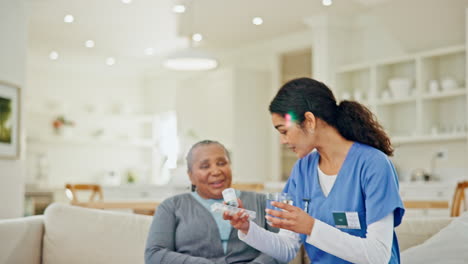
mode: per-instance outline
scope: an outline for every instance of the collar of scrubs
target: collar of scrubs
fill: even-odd
[[[336,176],[334,182],[333,180],[333,185],[327,194],[320,188],[320,192],[324,199],[328,198],[331,194],[332,196],[335,188],[336,190],[335,186],[339,184],[341,176],[341,174],[346,174],[348,163],[350,163],[353,157],[353,153],[355,152],[358,147],[358,143],[354,142],[350,148],[340,169],[337,175],[333,175],[331,176]],[[317,151],[316,159],[312,162],[315,164],[311,167],[313,168],[317,168],[312,171],[312,174],[314,181],[315,186],[320,186],[319,171],[326,175],[320,170],[319,165],[320,155]]]

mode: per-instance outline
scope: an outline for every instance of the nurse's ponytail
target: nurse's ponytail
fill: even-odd
[[[336,128],[341,135],[348,140],[355,141],[371,146],[380,150],[389,156],[393,155],[393,148],[390,140],[383,128],[378,122],[375,116],[372,112],[363,105],[357,102],[351,101],[342,101],[338,106],[332,91],[324,84],[311,78],[300,78],[289,81],[282,86],[269,106],[270,113],[275,113],[284,116],[289,113],[295,122],[302,124],[305,119],[304,114],[309,111],[330,125]]]
[[[355,141],[369,145],[380,150],[389,156],[393,155],[393,148],[390,140],[383,128],[378,122],[374,114],[366,107],[358,102],[344,100],[338,106],[338,112],[335,126],[342,136],[349,140]]]

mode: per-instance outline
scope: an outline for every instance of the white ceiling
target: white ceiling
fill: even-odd
[[[29,46],[34,49],[46,50],[71,51],[90,54],[104,54],[108,56],[138,57],[144,55],[144,49],[148,47],[154,47],[157,53],[162,53],[185,44],[185,40],[177,36],[177,19],[171,11],[173,0],[134,0],[132,4],[124,4],[119,0],[30,0],[28,4],[30,9],[29,34]],[[90,38],[96,42],[95,48],[91,50],[84,47],[84,42]],[[65,14],[72,14],[75,18],[74,23],[69,24],[62,22]]]
[[[335,14],[349,14],[360,10],[370,4],[388,0],[335,0],[331,7],[323,7],[320,0],[133,0],[131,4],[124,4],[119,0],[29,0],[27,3],[30,15],[29,28],[29,46],[31,50],[47,53],[51,50],[80,54],[137,58],[145,56],[144,50],[149,47],[154,48],[156,55],[164,55],[171,51],[189,45],[186,37],[189,32],[196,31],[202,33],[205,37],[201,45],[210,48],[230,48],[304,29],[303,18],[324,12]],[[181,2],[187,5],[187,12],[183,14],[176,14],[172,12],[173,5]],[[253,26],[251,21],[254,16],[260,16],[265,20],[262,26]],[[76,18],[73,24],[64,24],[63,19],[66,14],[71,14]],[[84,42],[89,39],[96,41],[96,47],[90,50],[84,47]]]
[[[358,1],[346,0],[335,0],[332,6],[326,7],[321,4],[321,0],[192,0],[188,0],[189,8],[192,13],[181,16],[180,23],[179,34],[184,35],[190,35],[190,32],[201,31],[206,38],[205,46],[231,48],[244,44],[276,37],[283,34],[304,30],[308,27],[302,22],[306,18],[323,13],[329,13],[335,15],[350,15],[363,9],[363,7]],[[252,24],[252,18],[259,16],[264,20],[264,24],[260,26],[256,26]],[[369,1],[379,1],[377,0],[366,0]]]
[[[189,44],[186,36],[195,31],[204,35],[201,47],[213,49],[231,49],[280,36],[286,33],[298,32],[307,29],[303,19],[325,13],[333,16],[354,15],[371,10],[379,19],[379,23],[409,50],[415,47],[424,47],[424,42],[444,42],[444,38],[451,38],[454,43],[460,42],[463,27],[459,26],[456,32],[447,32],[457,25],[463,25],[464,13],[468,0],[335,0],[332,6],[326,7],[321,4],[321,0],[133,0],[131,4],[124,4],[119,0],[28,0],[27,5],[29,9],[29,45],[30,51],[41,54],[46,58],[50,50],[56,50],[61,54],[68,52],[80,57],[115,56],[117,60],[128,59],[145,59],[153,62],[172,51],[185,47]],[[187,4],[187,12],[183,14],[172,13],[172,7],[177,3]],[[255,15],[263,18],[264,24],[256,27],[250,22]],[[75,22],[71,24],[64,23],[63,19],[66,14],[75,15]],[[96,46],[92,49],[84,48],[84,42],[89,39],[95,40]],[[143,51],[149,47],[155,48],[155,56],[148,58]],[[413,32],[421,32],[422,38]]]

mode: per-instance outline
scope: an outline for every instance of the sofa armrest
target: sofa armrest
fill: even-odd
[[[40,264],[42,256],[42,242],[44,230],[44,221],[43,216],[33,216],[29,217],[12,219],[0,220],[0,246],[0,263],[23,263]]]
[[[435,218],[414,218],[404,219],[400,225],[396,229],[396,231],[400,249],[401,252],[411,247],[418,245],[422,243],[434,235],[449,224],[453,219],[449,217],[439,217]]]

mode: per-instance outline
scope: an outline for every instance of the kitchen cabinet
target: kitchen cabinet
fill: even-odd
[[[398,145],[428,142],[457,141],[466,142],[468,129],[467,124],[467,106],[468,102],[466,82],[466,50],[464,45],[460,45],[434,50],[416,53],[398,58],[343,66],[336,72],[336,86],[334,90],[338,100],[349,99],[361,102],[372,110],[391,137],[393,142]],[[389,82],[408,82],[405,89],[390,88]]]
[[[444,201],[449,202],[449,208],[444,208],[438,209],[433,208],[429,209],[407,209],[405,213],[405,217],[419,217],[423,216],[446,217],[450,216],[450,208],[453,196],[455,190],[456,184],[455,182],[447,182],[443,183],[439,182],[405,182],[400,184],[400,194],[403,201]]]

